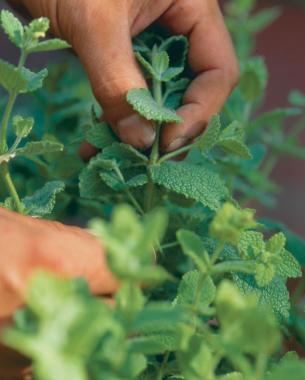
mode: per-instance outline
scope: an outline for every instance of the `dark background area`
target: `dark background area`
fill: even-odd
[[[288,93],[295,88],[305,93],[305,8],[304,1],[287,1],[259,1],[259,8],[268,7],[272,5],[282,5],[282,14],[278,20],[262,33],[258,37],[256,53],[265,57],[270,74],[270,79],[264,104],[264,110],[288,105]],[[265,216],[274,217],[285,223],[292,229],[305,237],[305,162],[290,158],[281,159],[280,164],[273,173],[273,178],[280,184],[282,189],[279,195],[277,207],[272,210],[259,210]],[[15,62],[17,58],[17,52],[0,32],[0,56]],[[40,55],[29,61],[31,66],[42,66],[48,62],[50,58],[46,55]],[[6,7],[6,3],[0,0],[0,8]],[[304,145],[305,143],[305,134],[302,135]],[[51,58],[54,59],[54,53]]]

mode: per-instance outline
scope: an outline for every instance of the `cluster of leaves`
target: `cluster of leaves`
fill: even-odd
[[[204,133],[188,146],[162,156],[159,149],[159,138],[164,123],[181,121],[175,110],[181,103],[182,97],[191,77],[186,61],[188,44],[185,37],[148,33],[134,42],[135,54],[152,89],[133,89],[127,95],[127,100],[137,113],[156,124],[157,137],[150,152],[141,152],[119,141],[106,123],[99,122],[96,112],[92,111],[92,127],[84,127],[84,138],[101,151],[81,170],[79,182],[80,198],[76,202],[104,215],[103,219],[93,219],[88,227],[107,248],[108,265],[121,283],[114,306],[93,298],[83,280],[64,281],[43,273],[32,278],[27,298],[27,309],[15,314],[15,327],[6,332],[4,339],[6,343],[32,359],[35,377],[40,380],[74,379],[145,380],[179,379],[194,380],[300,380],[304,376],[305,364],[295,353],[281,354],[281,340],[288,334],[304,337],[304,322],[294,305],[292,312],[286,283],[288,278],[300,277],[305,243],[280,224],[270,221],[256,222],[253,210],[241,206],[253,198],[270,206],[275,186],[269,180],[270,172],[280,154],[303,154],[297,138],[303,126],[302,121],[285,137],[284,122],[288,116],[298,115],[305,104],[305,96],[295,91],[289,99],[296,108],[278,109],[257,116],[255,112],[262,100],[267,81],[267,71],[262,58],[248,58],[254,33],[274,19],[277,9],[250,16],[254,0],[234,0],[227,4],[227,21],[237,45],[241,60],[241,82],[227,103],[221,116],[214,115]],[[30,215],[42,215],[42,204],[50,199],[43,191],[21,202]],[[55,115],[61,122],[81,108],[79,99],[70,103],[67,112],[58,108],[63,93],[54,94]],[[24,135],[31,123],[30,119],[17,117],[13,120],[14,132]],[[187,155],[182,161],[171,161],[182,153]],[[5,202],[7,207],[14,207],[14,200]],[[52,164],[45,155],[45,166]],[[73,137],[79,141],[78,129]],[[75,196],[75,188],[68,196]],[[83,167],[78,164],[75,173]],[[51,141],[58,141],[57,134]]]
[[[9,196],[4,200],[4,206],[22,213],[40,217],[52,212],[55,202],[56,194],[64,190],[64,183],[60,181],[54,181],[47,183],[40,189],[30,196],[26,196],[21,200],[10,175],[9,166],[11,162],[22,157],[36,162],[40,156],[62,151],[64,146],[50,136],[44,136],[40,141],[29,139],[34,126],[34,119],[30,117],[24,117],[16,114],[11,120],[12,111],[18,95],[34,92],[43,86],[43,82],[48,73],[46,69],[34,73],[25,67],[27,57],[33,53],[43,52],[66,48],[70,46],[60,39],[40,40],[45,37],[49,27],[49,19],[42,18],[34,20],[27,26],[23,26],[18,19],[8,11],[4,10],[1,13],[1,25],[11,42],[21,50],[18,67],[0,59],[0,84],[8,94],[8,100],[2,116],[0,140],[0,163],[1,179],[6,187]],[[13,143],[8,146],[8,127],[11,121],[14,137]]]

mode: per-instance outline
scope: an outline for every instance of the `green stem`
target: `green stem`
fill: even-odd
[[[169,153],[163,156],[159,159],[158,164],[161,164],[166,161],[176,157],[180,155],[189,151],[193,146],[193,144],[192,144],[185,146],[175,151]]]
[[[228,261],[220,263],[214,266],[211,271],[212,275],[216,275],[231,272],[239,272],[243,273],[254,274],[253,273],[255,269],[255,261],[231,260],[233,261]]]
[[[161,129],[161,123],[156,123],[156,137],[152,148],[148,167],[147,168],[148,181],[146,193],[145,205],[144,208],[147,213],[152,207],[153,203],[155,186],[151,174],[151,167],[157,163],[159,156],[159,149]],[[155,100],[159,105],[163,105],[162,90],[162,85],[161,81],[155,80],[153,82],[153,96]]]
[[[15,187],[9,172],[8,165],[7,163],[2,163],[0,166],[1,176],[3,179],[8,191],[13,199],[17,210],[19,213],[23,213],[24,209],[21,201]]]
[[[9,97],[4,113],[1,124],[0,145],[0,154],[2,154],[6,153],[7,149],[7,133],[8,125],[13,108],[17,97],[17,94],[18,93],[14,92],[9,95]]]
[[[165,369],[169,359],[170,352],[167,352],[164,357],[163,361],[159,369],[156,380],[163,380]]]
[[[139,213],[143,215],[144,213],[143,209],[142,208],[138,202],[130,191],[131,190],[126,189],[124,190],[126,194],[130,200],[131,202],[138,211]],[[119,167],[115,166],[115,168],[114,169],[118,177],[121,182],[126,183],[125,179]]]

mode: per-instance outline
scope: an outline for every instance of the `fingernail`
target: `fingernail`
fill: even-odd
[[[132,114],[126,118],[121,120],[117,123],[117,127],[120,137],[123,141],[127,141],[133,144],[133,142],[137,143],[143,147],[146,146],[150,146],[153,142],[155,138],[156,134],[152,123],[143,119],[140,115],[136,114]]]
[[[167,146],[166,151],[169,152],[174,151],[180,148],[186,144],[188,140],[187,138],[183,137],[179,137],[174,140]]]

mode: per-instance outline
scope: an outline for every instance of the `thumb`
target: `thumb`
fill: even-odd
[[[155,135],[153,124],[136,114],[128,104],[126,100],[126,95],[129,90],[133,88],[145,88],[147,86],[140,69],[134,57],[131,40],[129,24],[127,14],[122,16],[122,11],[116,10],[117,5],[112,5],[108,14],[103,8],[101,12],[97,8],[94,20],[91,16],[90,22],[85,21],[88,16],[86,12],[74,39],[73,45],[88,74],[93,90],[95,96],[101,105],[104,111],[103,117],[109,122],[115,132],[122,141],[141,149],[147,148],[152,145]],[[92,16],[92,9],[88,11]]]

